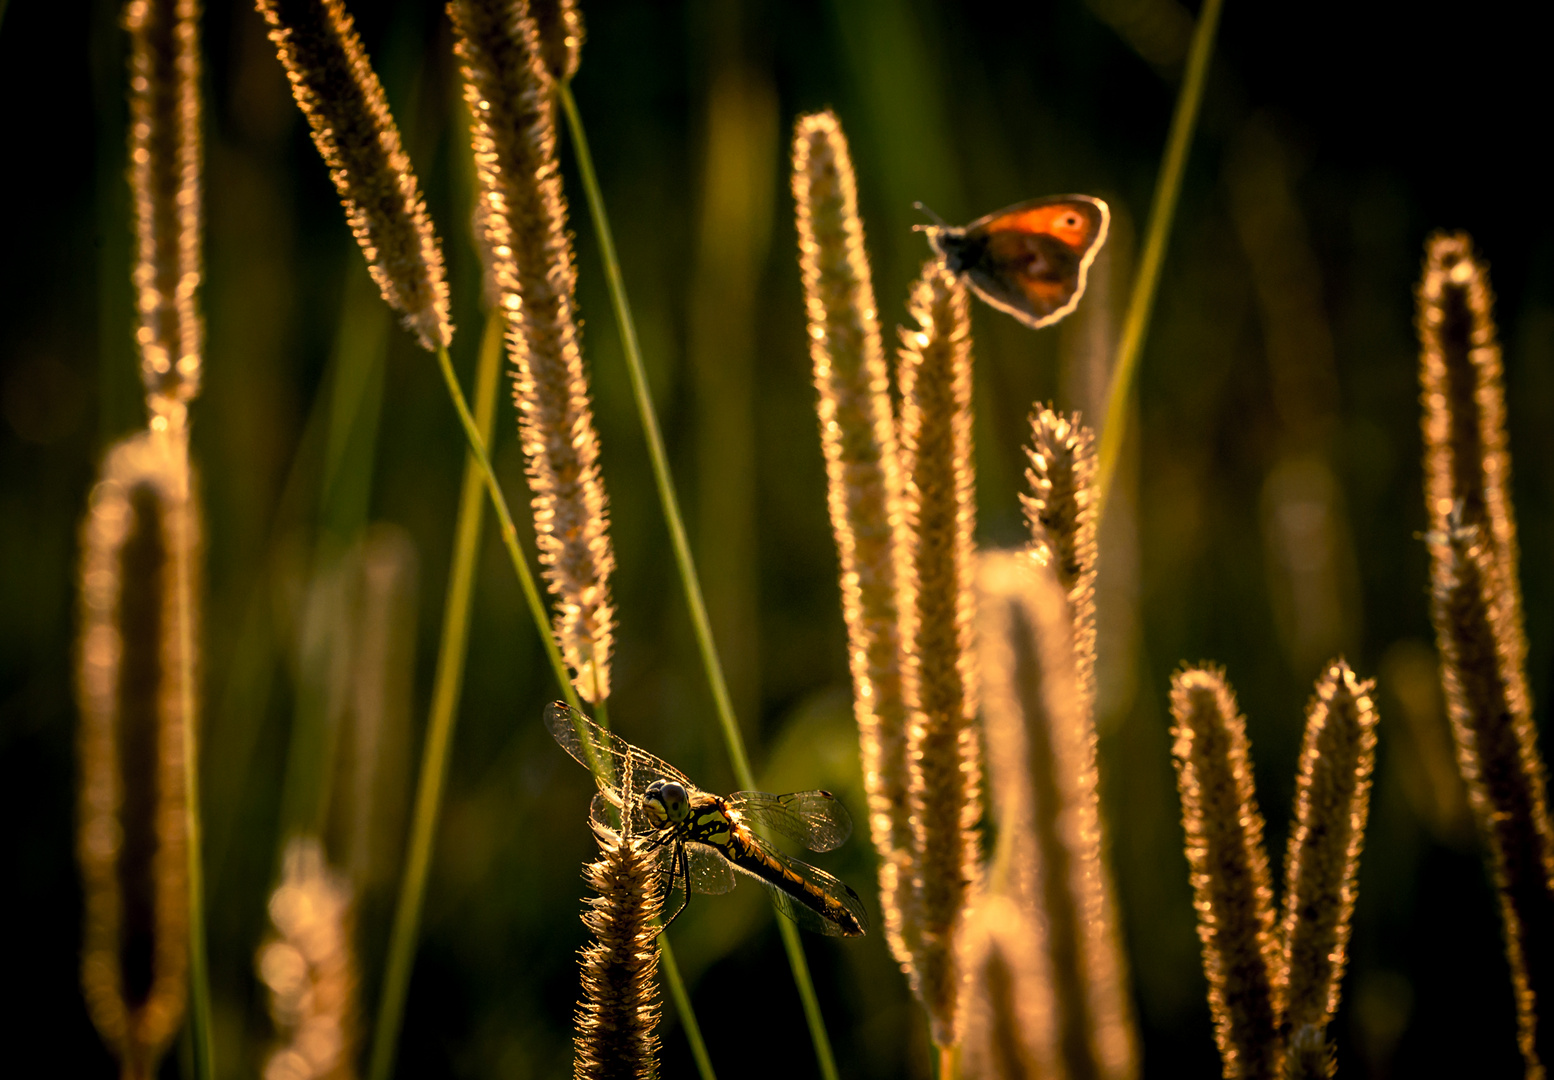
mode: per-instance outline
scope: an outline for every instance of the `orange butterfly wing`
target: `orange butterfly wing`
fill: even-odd
[[[967,226],[966,233],[985,238],[987,256],[971,278],[983,298],[1034,327],[1044,327],[1073,311],[1084,291],[1088,268],[1105,239],[1109,221],[1109,209],[1103,201],[1084,196],[1035,200],[999,211]],[[1050,254],[1053,243],[1068,257],[1032,257],[1044,247]]]

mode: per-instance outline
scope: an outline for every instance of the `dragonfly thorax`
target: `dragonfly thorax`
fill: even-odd
[[[646,813],[657,827],[684,822],[691,812],[689,793],[683,785],[674,781],[658,780],[650,784],[643,795],[643,805]]]

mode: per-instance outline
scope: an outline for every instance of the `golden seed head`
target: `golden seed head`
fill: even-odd
[[[342,0],[255,0],[271,29],[269,36],[288,75],[295,100],[309,122],[314,141],[339,193],[351,228],[385,301],[400,314],[430,352],[450,344],[453,331],[441,249],[381,86]]]
[[[1031,415],[1032,441],[1026,452],[1030,465],[1025,474],[1032,493],[1021,497],[1036,557],[1052,564],[1068,597],[1073,621],[1077,670],[1086,713],[1093,712],[1096,633],[1095,616],[1095,584],[1097,553],[1097,457],[1093,432],[1079,422],[1078,414],[1064,415],[1043,406]]]
[[[508,318],[508,341],[522,444],[526,456],[539,555],[549,589],[557,597],[556,634],[580,696],[591,702],[607,699],[615,617],[608,587],[615,563],[608,532],[607,502],[576,314],[576,274],[557,157],[556,104],[543,39],[529,7],[507,0],[454,0],[448,5],[456,35],[483,209],[476,215],[485,232],[484,250],[500,307]]]
[[[1200,667],[1184,669],[1172,677],[1173,751],[1182,806],[1186,846],[1216,1036],[1227,1079],[1271,1077],[1276,1071],[1279,1050],[1272,989],[1280,968],[1269,871],[1262,838],[1263,824],[1256,805],[1249,746],[1233,693],[1219,669]]]
[[[902,644],[912,639],[915,606],[901,510],[902,485],[882,342],[847,141],[834,114],[827,111],[800,117],[795,125],[792,178],[800,259],[823,450],[827,463],[829,511],[841,566],[841,590],[872,839],[881,856],[880,882],[887,937],[894,955],[913,980],[912,957],[918,930],[908,764],[908,724],[916,706],[915,655]]]
[[[1527,648],[1517,574],[1518,557],[1505,426],[1503,371],[1487,275],[1466,234],[1434,234],[1428,242],[1418,310],[1429,551],[1432,577],[1431,608],[1448,711],[1471,806],[1485,840],[1501,902],[1518,1016],[1519,1042],[1532,1076],[1554,1053],[1540,1042],[1539,1011],[1554,984],[1554,966],[1526,928],[1548,924],[1554,888],[1554,825],[1549,816],[1545,767],[1538,748],[1525,672]]]
[[[585,867],[584,878],[599,895],[590,899],[582,920],[595,939],[581,950],[582,997],[576,1016],[574,1075],[580,1080],[646,1079],[657,1075],[658,1025],[661,1010],[657,976],[658,955],[656,918],[661,908],[656,854],[643,837],[623,837],[595,821],[592,826],[601,848],[600,858]]]
[[[346,877],[328,865],[321,843],[314,837],[294,838],[286,847],[282,880],[267,905],[275,932],[255,957],[258,974],[268,988],[271,1017],[283,1040],[266,1059],[263,1080],[347,1080],[354,1075],[353,1063],[359,1034],[358,975],[354,943],[354,894]]]
[[[90,1016],[127,1071],[150,1074],[181,1022],[186,996],[188,906],[184,754],[192,690],[183,683],[195,664],[183,651],[196,640],[193,600],[182,605],[179,592],[195,574],[197,513],[191,503],[186,444],[180,435],[146,431],[117,444],[106,455],[82,530],[81,630],[78,673],[80,786],[78,854],[86,909],[81,978]]]
[[[1285,1026],[1297,1030],[1314,1026],[1319,1037],[1337,1007],[1357,886],[1357,871],[1368,811],[1369,788],[1374,761],[1377,716],[1371,696],[1373,682],[1359,680],[1341,658],[1325,670],[1310,705],[1297,780],[1294,827],[1289,838],[1282,924],[1283,959],[1275,988],[1275,1007]]]
[[[915,962],[935,1041],[941,1047],[958,1044],[961,1023],[960,974],[954,947],[969,895],[980,876],[980,752],[976,725],[974,557],[975,494],[972,452],[972,383],[969,305],[964,289],[934,260],[925,264],[909,304],[917,329],[903,331],[899,366],[903,534],[916,609],[911,647],[918,660],[918,712],[909,732],[908,760],[921,896],[922,944]]]
[[[129,172],[135,223],[136,259],[133,275],[138,319],[136,334],[149,410],[166,425],[182,426],[188,405],[199,393],[204,332],[196,297],[202,278],[202,209],[198,18],[199,0],[131,0],[124,9],[124,24],[130,35],[130,105]]]
[[[1487,524],[1503,559],[1514,572],[1516,562],[1514,513],[1510,495],[1510,461],[1506,437],[1502,358],[1492,312],[1493,300],[1486,267],[1477,259],[1468,235],[1436,233],[1427,240],[1425,267],[1418,291],[1417,327],[1421,343],[1420,372],[1422,394],[1427,506],[1432,530],[1438,533],[1455,524]]]

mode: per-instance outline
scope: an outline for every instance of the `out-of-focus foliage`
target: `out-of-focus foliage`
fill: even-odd
[[[1547,701],[1554,640],[1554,236],[1532,193],[1546,67],[1519,10],[1494,0],[1471,11],[1229,4],[1140,376],[1139,421],[1102,534],[1097,593],[1101,786],[1147,1076],[1217,1071],[1169,756],[1165,692],[1180,660],[1222,662],[1246,712],[1270,851],[1283,851],[1305,703],[1323,662],[1341,650],[1359,675],[1377,677],[1380,743],[1342,1010],[1330,1030],[1345,1077],[1520,1068],[1499,923],[1450,760],[1427,620],[1412,290],[1430,229],[1467,228],[1498,290],[1534,701]],[[833,105],[851,137],[882,319],[904,323],[907,288],[926,253],[913,200],[959,222],[1026,197],[1076,190],[1108,199],[1115,229],[1077,316],[1041,334],[975,307],[979,543],[1018,544],[1026,413],[1040,399],[1097,416],[1135,233],[1147,209],[1191,15],[1169,0],[1003,4],[690,2],[586,4],[588,36],[575,86],[609,203],[655,393],[760,783],[776,791],[827,786],[861,815],[863,798],[782,147],[797,113]],[[421,568],[405,754],[414,762],[427,709],[463,446],[435,366],[381,307],[256,12],[238,2],[205,13],[207,351],[192,433],[208,518],[203,678],[210,943],[221,1076],[254,1076],[273,1037],[253,965],[282,852],[283,778],[293,734],[325,713],[329,674],[312,637],[343,557],[369,521],[405,529]],[[71,5],[17,1],[0,23],[0,115],[9,206],[0,275],[0,809],[12,969],[22,1001],[6,1018],[65,1075],[109,1075],[77,986],[81,899],[72,852],[76,710],[70,691],[78,527],[98,455],[143,419],[132,339],[123,41],[111,0]],[[555,1076],[570,1068],[589,783],[544,732],[540,710],[556,693],[504,553],[486,537],[463,702],[402,1043],[400,1075]],[[611,503],[620,632],[609,712],[618,730],[715,791],[732,785],[671,564],[590,223],[575,215],[583,334]],[[479,338],[481,279],[470,235],[472,172],[449,32],[438,3],[351,4],[447,246],[458,367],[469,376]],[[813,1056],[766,899],[749,884],[724,898],[697,898],[672,931],[715,1061],[727,1076],[810,1074]],[[925,1024],[877,933],[859,942],[805,941],[844,1075],[928,1075]],[[372,1015],[395,877],[377,848],[359,914],[364,1015]],[[860,833],[824,864],[874,902],[873,856]],[[513,414],[503,406],[494,457],[515,503],[525,490]],[[666,1011],[664,1075],[689,1075],[690,1054]],[[583,206],[566,144],[562,164],[574,208]]]

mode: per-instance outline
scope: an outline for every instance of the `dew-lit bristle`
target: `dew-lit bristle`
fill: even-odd
[[[1343,660],[1337,660],[1323,674],[1310,705],[1297,778],[1294,824],[1289,841],[1281,934],[1283,960],[1275,988],[1275,1009],[1285,1031],[1315,1030],[1317,1043],[1337,1008],[1357,888],[1358,865],[1368,813],[1369,790],[1374,763],[1377,715],[1371,696],[1374,684],[1358,680]]]
[[[600,858],[585,867],[584,878],[597,893],[581,918],[595,939],[581,950],[582,996],[576,1018],[574,1073],[577,1080],[647,1080],[658,1073],[660,1003],[657,977],[658,955],[656,918],[660,910],[659,877],[651,842],[639,836],[623,837],[596,822],[592,825],[601,850]]]
[[[972,452],[972,363],[969,304],[964,288],[932,259],[914,286],[909,306],[916,327],[903,329],[897,376],[901,392],[900,445],[906,548],[917,606],[910,646],[918,658],[919,717],[909,732],[908,756],[920,889],[922,941],[916,962],[936,1045],[953,1046],[959,1042],[961,980],[954,947],[967,901],[980,876],[980,753],[977,711],[974,575],[975,482]]]
[[[1051,989],[1041,962],[1046,950],[1040,923],[1029,918],[1015,900],[994,896],[980,902],[967,923],[962,961],[967,975],[966,1028],[962,1058],[962,1075],[980,1080],[1043,1080],[1064,1075],[1053,1055],[1054,1040]]]
[[[130,177],[135,225],[136,255],[133,278],[137,296],[137,339],[148,406],[154,422],[179,427],[186,421],[187,404],[199,394],[204,332],[196,297],[202,278],[202,209],[198,18],[199,0],[132,0],[125,7],[124,22],[130,36]]]
[[[823,450],[827,465],[829,510],[841,566],[841,590],[872,839],[880,856],[881,902],[892,952],[910,976],[917,926],[913,893],[915,880],[907,755],[908,727],[916,706],[915,657],[902,643],[910,638],[914,600],[901,536],[901,479],[883,348],[848,145],[836,116],[828,111],[799,117],[794,131],[792,176],[800,259]]]
[[[342,0],[255,0],[270,29],[270,37],[287,72],[295,100],[309,122],[315,145],[329,170],[353,232],[385,301],[401,315],[428,351],[449,345],[453,331],[441,249],[380,83]]]
[[[1418,298],[1428,548],[1431,562],[1431,609],[1448,712],[1470,804],[1488,850],[1499,897],[1518,1016],[1519,1042],[1530,1075],[1543,1070],[1554,1055],[1554,829],[1548,809],[1546,771],[1539,750],[1525,670],[1527,650],[1517,578],[1517,540],[1509,487],[1510,460],[1506,442],[1503,373],[1487,276],[1466,234],[1431,236]]]
[[[1095,586],[1097,547],[1096,457],[1093,433],[1079,422],[1078,416],[1063,415],[1043,406],[1031,415],[1032,442],[1026,453],[1031,466],[1025,474],[1032,493],[1021,497],[1036,556],[1051,562],[1068,597],[1073,619],[1076,666],[1086,711],[1093,711],[1096,630],[1095,617]]]
[[[1137,1051],[1110,881],[1104,858],[1095,755],[1095,733],[1078,683],[1069,605],[1055,569],[1020,552],[995,552],[981,556],[978,574],[979,657],[990,776],[1000,839],[990,888],[1019,900],[1045,928],[1046,969],[1052,1001],[1054,1056],[1067,1076],[1122,1078],[1137,1074]]]
[[[263,1080],[349,1080],[357,1074],[354,1062],[359,1040],[358,969],[354,940],[356,904],[348,877],[328,865],[322,845],[316,838],[304,837],[289,841],[284,857],[282,882],[272,894],[267,908],[275,932],[259,950],[256,961],[259,977],[269,990],[269,1011],[281,1040],[268,1056],[262,1071]]]
[[[198,620],[192,606],[180,603],[180,582],[195,576],[197,515],[191,503],[186,446],[178,436],[148,431],[117,444],[106,454],[82,530],[81,623],[78,672],[80,781],[78,854],[82,871],[85,914],[82,979],[89,1015],[129,1076],[150,1076],[181,1022],[185,1006],[189,943],[185,759],[192,690],[183,683],[193,672],[193,658],[183,655],[196,636],[181,620]]]
[[[1172,678],[1173,750],[1182,805],[1187,855],[1216,1035],[1226,1080],[1272,1080],[1279,1071],[1279,1052],[1273,996],[1275,977],[1280,968],[1268,864],[1263,842],[1263,823],[1256,804],[1249,744],[1232,692],[1220,671],[1201,667],[1180,671]]]
[[[554,627],[579,695],[593,703],[608,698],[614,623],[609,581],[616,562],[608,534],[607,503],[576,313],[576,274],[557,156],[556,102],[543,42],[527,4],[510,0],[455,0],[448,6],[456,33],[483,209],[477,215],[487,237],[483,249],[508,326],[508,342],[522,442],[527,462],[538,550],[547,584],[559,603]]]

